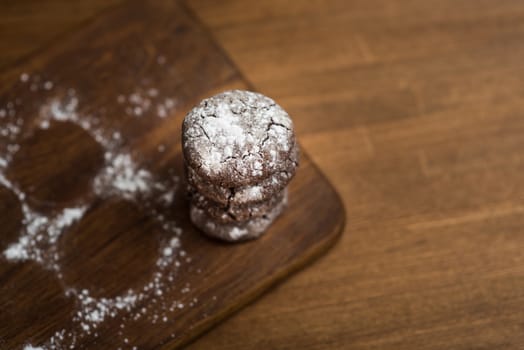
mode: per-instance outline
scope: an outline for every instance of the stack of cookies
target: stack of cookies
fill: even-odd
[[[247,91],[235,90],[225,92],[204,100],[187,114],[184,120],[182,140],[189,194],[191,203],[190,214],[192,222],[201,230],[210,236],[228,241],[237,241],[255,238],[261,235],[284,209],[287,202],[287,185],[294,175],[298,165],[299,149],[295,139],[292,122],[288,114],[271,99],[261,94]]]

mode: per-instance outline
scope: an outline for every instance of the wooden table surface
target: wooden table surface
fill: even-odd
[[[271,0],[248,3],[241,0],[188,0],[191,7],[252,83],[261,91],[275,98],[294,118],[301,143],[342,195],[348,215],[347,227],[339,244],[326,256],[192,344],[191,349],[517,349],[524,347],[524,185],[522,173],[524,169],[524,2],[517,0],[457,0],[425,1],[357,0],[295,1]],[[22,0],[0,3],[0,69],[7,69],[122,0],[46,0]]]

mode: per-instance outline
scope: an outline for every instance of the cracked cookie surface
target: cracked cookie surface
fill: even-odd
[[[207,214],[205,210],[199,208],[192,203],[190,207],[190,214],[191,220],[198,228],[209,236],[231,242],[243,241],[256,238],[263,234],[264,232],[283,211],[287,204],[287,197],[285,197],[273,207],[263,216],[240,222],[222,223]]]
[[[235,186],[226,187],[211,182],[203,178],[189,166],[185,166],[187,182],[202,194],[215,202],[223,205],[230,203],[237,205],[249,205],[268,200],[273,196],[279,193],[284,189],[295,174],[296,162],[288,164],[288,169],[269,175],[269,177],[251,185]],[[294,146],[292,153],[292,159],[298,159],[298,147]]]
[[[284,171],[293,173],[298,163],[293,124],[288,114],[270,98],[258,93],[239,90],[232,90],[214,96],[204,100],[187,114],[183,123],[183,152],[189,167],[203,179],[226,188],[255,184],[276,173]]]
[[[268,200],[248,205],[238,205],[231,202],[223,205],[215,202],[204,196],[195,190],[190,190],[190,198],[193,205],[204,211],[211,218],[220,223],[228,223],[243,222],[252,219],[263,217],[275,207],[284,200],[287,201],[287,188],[282,191],[274,195]]]

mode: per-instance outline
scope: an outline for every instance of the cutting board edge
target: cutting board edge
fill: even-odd
[[[220,324],[246,307],[260,299],[267,293],[276,288],[288,278],[311,265],[327,254],[341,238],[346,226],[346,215],[345,208],[338,193],[327,179],[323,173],[319,171],[319,173],[330,186],[336,196],[342,214],[339,218],[339,222],[333,227],[332,231],[328,234],[326,239],[322,241],[320,245],[314,247],[303,253],[301,257],[274,275],[273,280],[267,280],[256,286],[246,293],[240,296],[237,303],[231,307],[215,315],[211,321],[199,323],[189,334],[173,344],[174,349],[181,348],[194,342]],[[318,167],[312,162],[313,165],[318,169]]]

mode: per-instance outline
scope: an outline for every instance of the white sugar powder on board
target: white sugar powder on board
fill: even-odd
[[[26,82],[28,81],[30,77],[29,74],[25,73],[22,73],[20,76],[20,81],[25,83]]]
[[[180,240],[178,237],[174,237],[161,249],[159,258],[157,260],[156,265],[161,268],[165,268],[172,264],[176,257],[175,253],[179,250],[181,246]],[[182,232],[176,232],[179,234]]]
[[[109,318],[120,320],[120,331],[115,335],[125,343],[122,331],[126,328],[127,323],[142,318],[153,324],[173,320],[180,309],[196,305],[197,298],[183,298],[173,301],[168,298],[171,290],[176,289],[188,296],[191,290],[189,285],[177,286],[176,281],[178,268],[183,264],[191,262],[191,257],[182,249],[181,230],[173,220],[169,219],[178,181],[173,174],[168,181],[159,182],[153,173],[139,165],[132,156],[122,149],[125,139],[120,130],[103,126],[100,119],[81,113],[79,108],[81,99],[73,89],[68,89],[65,96],[46,97],[47,102],[41,105],[35,123],[26,123],[17,113],[16,108],[22,101],[18,98],[0,108],[0,133],[13,141],[0,151],[0,185],[12,191],[18,197],[23,213],[22,228],[18,237],[0,255],[9,261],[30,260],[55,273],[64,288],[64,294],[78,301],[68,329],[59,329],[48,340],[36,347],[28,343],[23,350],[75,348],[84,337],[98,337],[98,327]],[[43,129],[51,128],[53,122],[68,122],[76,124],[90,134],[105,150],[106,163],[93,180],[93,192],[101,196],[112,195],[134,201],[158,222],[167,235],[158,244],[158,253],[155,268],[150,277],[143,285],[114,298],[94,297],[92,291],[86,289],[78,290],[73,286],[64,285],[59,259],[58,239],[73,225],[82,219],[89,208],[88,198],[79,198],[80,205],[51,213],[41,213],[31,207],[26,194],[6,177],[5,172],[13,155],[20,149],[18,138],[28,127],[35,125]],[[135,111],[144,116],[149,113],[162,118],[172,115],[177,101],[163,96],[160,90],[138,88],[134,95],[117,97],[117,102],[131,104]],[[61,91],[51,80],[25,73],[20,77],[21,83],[27,83],[26,87],[35,94],[50,94],[51,90]],[[157,147],[159,152],[164,152],[166,147],[162,144]]]
[[[30,209],[26,203],[22,204],[24,230],[19,237],[18,241],[9,245],[4,252],[4,257],[9,260],[15,261],[28,260],[33,260],[37,262],[49,264],[49,268],[57,269],[55,258],[54,254],[46,255],[47,246],[56,244],[58,238],[63,231],[73,223],[81,218],[84,214],[86,207],[66,208],[55,217],[50,217],[42,215]]]
[[[86,206],[80,206],[82,207],[70,208],[66,208],[52,221],[47,230],[49,241],[52,244],[56,242],[58,237],[62,232],[64,227],[68,227],[74,222],[82,218],[86,210]]]
[[[158,89],[154,88],[145,89],[141,88],[126,96],[121,94],[117,96],[117,102],[125,107],[124,108],[127,115],[138,117],[148,116],[151,111],[155,112],[157,117],[161,118],[165,118],[173,114],[174,109],[176,106],[176,100],[172,98],[161,98]]]
[[[48,103],[41,106],[39,116],[39,126],[43,129],[49,129],[51,121],[70,122],[79,126],[92,136],[97,142],[107,149],[113,149],[120,143],[120,139],[113,137],[114,133],[111,133],[103,128],[93,126],[99,121],[97,119],[87,115],[82,115],[78,112],[79,100],[74,89],[69,89],[67,95],[60,98],[54,98]]]
[[[25,350],[46,350],[42,347],[35,347],[31,345],[27,345],[22,349]]]
[[[91,329],[95,329],[107,318],[115,318],[120,310],[130,311],[136,304],[136,303],[144,298],[144,294],[137,294],[133,291],[129,291],[122,296],[118,296],[114,298],[95,298],[90,296],[90,292],[86,289],[84,289],[79,292],[71,288],[68,292],[69,295],[74,295],[80,303],[82,307],[73,317],[73,321],[79,323],[81,328],[88,333]]]
[[[151,173],[147,170],[138,168],[138,167],[129,154],[114,154],[106,151],[105,157],[106,161],[106,165],[94,181],[94,189],[97,194],[103,196],[110,194],[117,194],[127,199],[132,199],[141,194],[147,194],[150,190],[153,182]]]
[[[55,120],[64,121],[69,121],[78,122],[78,116],[76,112],[76,109],[78,105],[78,98],[72,96],[69,101],[63,104],[58,101],[52,101],[51,106],[51,111],[52,115]]]

